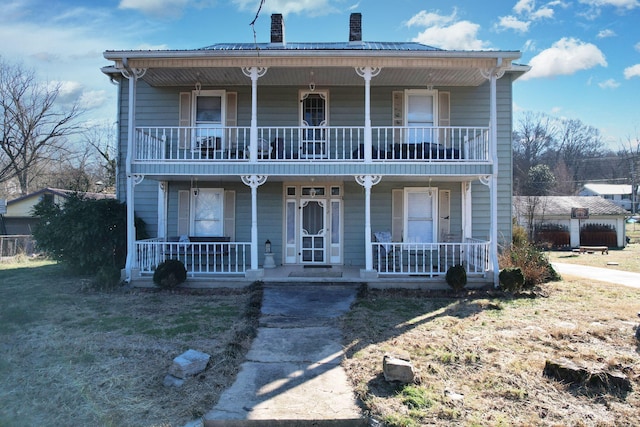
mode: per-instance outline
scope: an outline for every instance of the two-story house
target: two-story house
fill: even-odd
[[[119,168],[118,197],[128,205],[128,253],[126,271],[128,280],[151,274],[162,260],[176,257],[184,261],[191,277],[238,277],[251,280],[263,277],[267,267],[271,277],[310,267],[324,267],[333,271],[357,271],[359,280],[441,280],[450,266],[463,263],[469,276],[496,283],[498,246],[511,240],[512,153],[512,83],[530,68],[512,62],[521,57],[518,51],[449,51],[411,42],[368,42],[362,40],[362,17],[358,13],[351,14],[344,42],[314,43],[286,42],[282,14],[272,14],[270,43],[221,43],[193,50],[144,50],[106,51],[103,56],[113,64],[101,70],[118,84]],[[135,240],[134,213],[145,221],[153,239]]]

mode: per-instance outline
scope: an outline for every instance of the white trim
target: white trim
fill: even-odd
[[[438,187],[405,187],[403,196],[403,212],[404,216],[403,220],[404,222],[403,226],[404,230],[403,235],[403,242],[408,243],[434,243],[438,241]],[[408,234],[409,212],[409,194],[413,193],[427,193],[431,200],[431,210],[430,215],[432,226],[432,242],[415,242],[413,238],[409,238]],[[425,216],[426,220],[429,216]]]
[[[432,110],[433,114],[432,121],[432,126],[437,126],[439,122],[438,121],[438,90],[430,89],[406,89],[405,92],[403,110],[404,108],[404,126],[409,126],[409,118],[410,114],[409,105],[409,96],[432,96]]]
[[[344,261],[344,187],[342,183],[337,182],[317,184],[306,182],[284,182],[283,187],[283,205],[284,213],[282,221],[283,232],[282,236],[283,252],[283,264],[314,264],[302,261],[302,213],[303,201],[321,201],[324,205],[324,259],[323,264],[340,264]],[[333,228],[331,210],[334,202],[339,202],[339,242],[335,243],[332,239],[332,232]],[[288,233],[287,229],[288,213],[288,206],[291,202],[294,208],[293,213],[294,230],[293,243],[287,241]],[[302,195],[303,188],[324,188],[324,195]],[[339,188],[340,195],[332,195],[331,191],[335,187]],[[287,195],[288,188],[295,188],[295,195]]]
[[[223,188],[201,188],[197,189],[198,195],[196,197],[194,193],[196,189],[192,188],[190,194],[191,194],[190,209],[190,235],[199,235],[196,229],[197,201],[203,197],[205,193],[218,194],[220,205],[218,211],[220,215],[218,219],[220,230],[216,235],[224,235],[224,204],[225,194]]]
[[[221,118],[220,123],[211,121],[204,121],[203,124],[210,123],[214,123],[215,125],[210,127],[221,127],[225,126],[226,122],[226,103],[227,103],[225,90],[192,90],[192,112],[193,112],[191,116],[192,124],[194,127],[198,126],[197,113],[198,113],[197,106],[197,97],[219,97],[221,104]],[[204,127],[208,127],[210,126],[201,126]]]

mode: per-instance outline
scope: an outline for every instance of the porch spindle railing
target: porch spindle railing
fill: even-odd
[[[372,127],[372,158],[374,162],[414,161],[425,162],[485,162],[489,160],[489,127],[464,127],[448,126],[419,128],[409,127]],[[137,127],[134,145],[134,163],[219,161],[230,162],[250,162],[250,127],[220,127],[212,128],[190,127]],[[257,161],[298,162],[315,161],[363,162],[365,157],[364,127],[297,127],[258,127]]]
[[[249,264],[250,242],[168,242],[161,238],[153,238],[136,242],[136,261],[141,274],[153,274],[157,266],[164,261],[170,259],[177,259],[183,262],[189,276],[212,274],[244,274]]]
[[[406,275],[425,275],[431,277],[444,276],[449,268],[457,264],[463,264],[469,276],[482,276],[489,270],[489,242],[472,239],[468,239],[464,242],[454,243],[445,242],[431,243],[387,243],[373,242],[372,247],[374,258],[374,268],[381,274]]]

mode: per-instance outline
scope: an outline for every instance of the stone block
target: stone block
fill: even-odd
[[[197,374],[205,370],[211,356],[205,353],[190,349],[174,359],[172,365],[169,370],[169,374],[175,377],[183,379]]]
[[[163,384],[165,387],[174,387],[178,388],[182,386],[186,380],[178,378],[172,375],[168,374],[169,375],[166,375],[164,379]]]
[[[405,384],[413,383],[415,376],[412,363],[409,359],[403,356],[399,357],[395,355],[387,354],[383,358],[383,373],[386,381],[396,381]]]

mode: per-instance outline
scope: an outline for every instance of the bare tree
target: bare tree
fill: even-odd
[[[56,101],[60,92],[60,85],[51,85],[37,80],[33,71],[27,70],[20,65],[9,64],[0,58],[0,111],[2,115],[0,149],[0,182],[16,178],[19,184],[21,194],[27,194],[30,190],[31,181],[38,172],[37,168],[42,167],[67,149],[67,137],[78,132],[80,128],[76,121],[81,112],[77,103],[61,106]]]
[[[553,195],[564,196],[574,195],[576,188],[572,172],[568,169],[566,165],[562,159],[559,160],[555,166],[553,173],[555,177],[555,184],[552,190]]]
[[[557,131],[557,127],[556,120],[549,116],[541,113],[524,112],[514,131],[513,136],[514,177],[516,194],[521,194],[523,187],[527,182],[529,171],[531,167],[539,164],[544,156],[554,148]]]
[[[626,141],[621,142],[621,147],[619,153],[620,157],[623,159],[625,168],[632,188],[632,213],[635,214],[638,212],[638,206],[639,202],[638,197],[638,193],[640,173],[640,136],[636,135],[634,139],[632,136],[627,137]]]
[[[568,169],[573,172],[573,181],[577,183],[583,182],[594,177],[587,174],[586,160],[601,157],[602,151],[604,144],[598,129],[583,123],[579,120],[575,119],[569,119],[561,121],[561,128],[558,139],[558,143],[556,159],[556,163],[562,159]]]
[[[99,166],[95,172],[99,179],[103,184],[102,188],[112,190],[115,186],[117,167],[117,159],[115,126],[105,124],[94,126],[87,130],[83,135],[85,142],[97,152]]]

